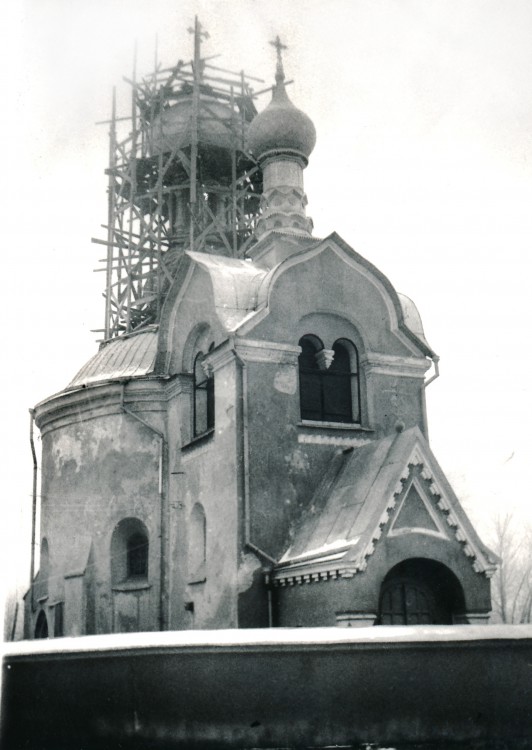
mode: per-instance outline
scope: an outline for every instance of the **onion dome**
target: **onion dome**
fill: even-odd
[[[251,152],[258,160],[262,160],[271,155],[280,154],[292,154],[303,157],[305,164],[316,143],[316,132],[312,120],[303,112],[294,106],[289,98],[285,88],[284,79],[285,77],[279,53],[276,74],[276,84],[273,89],[272,99],[269,105],[251,121],[248,132],[248,145]]]

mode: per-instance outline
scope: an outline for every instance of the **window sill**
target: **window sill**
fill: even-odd
[[[301,427],[315,429],[338,430],[347,431],[351,431],[374,432],[372,428],[364,426],[359,423],[331,422],[325,421],[303,420],[296,426]]]
[[[209,440],[213,438],[215,430],[213,428],[199,435],[194,437],[191,441],[186,444],[182,446],[182,451],[185,451],[190,448],[195,447],[200,444],[204,442],[208,442]]]
[[[151,588],[151,584],[145,579],[131,579],[118,584],[113,585],[112,588],[113,591],[124,592],[128,592],[141,590],[145,590]]]

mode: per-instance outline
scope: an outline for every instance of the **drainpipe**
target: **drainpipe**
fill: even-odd
[[[30,576],[30,582],[29,586],[30,592],[33,584],[35,564],[36,530],[37,493],[37,480],[38,466],[34,440],[34,427],[35,409],[29,409],[30,417],[30,430],[29,437],[32,455],[33,465],[32,507],[31,545]]]
[[[434,365],[435,371],[433,375],[425,382],[424,382],[423,386],[425,389],[435,380],[439,377],[439,365],[440,357],[437,355],[433,355],[431,358]]]
[[[422,400],[423,421],[424,433],[426,439],[429,440],[426,400],[425,392],[428,386],[435,380],[439,377],[439,356],[434,354],[431,358],[434,365],[434,373],[428,380],[423,383]]]
[[[168,598],[167,587],[166,562],[166,554],[167,516],[168,509],[163,484],[163,467],[164,457],[166,453],[166,441],[164,433],[154,427],[125,405],[125,391],[126,383],[122,383],[120,406],[123,412],[129,415],[147,428],[153,433],[157,435],[160,441],[159,448],[158,489],[160,501],[160,585],[159,618],[159,627],[162,632],[168,628],[168,619],[165,607],[165,602]]]
[[[248,393],[247,365],[237,352],[233,340],[232,352],[240,367],[241,374],[242,404],[243,448],[243,455],[242,459],[244,479],[243,494],[244,518],[244,547],[253,552],[258,557],[267,562],[270,566],[265,578],[268,594],[268,615],[269,627],[273,627],[272,599],[270,579],[271,570],[277,564],[277,560],[254,544],[251,540],[250,482],[249,473],[249,426]]]

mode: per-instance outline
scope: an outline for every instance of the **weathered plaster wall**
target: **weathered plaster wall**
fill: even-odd
[[[380,437],[393,432],[398,421],[403,422],[406,429],[417,425],[425,433],[423,398],[423,378],[416,378],[395,374],[389,375],[368,370],[366,374],[366,408],[369,414],[368,424],[374,431],[375,435]]]
[[[299,445],[297,425],[300,419],[299,393],[297,363],[286,364],[250,362],[247,367],[248,381],[250,495],[251,534],[254,543],[273,557],[279,557],[287,546],[287,538],[291,524],[299,515],[302,505],[310,499],[317,481],[335,448]]]
[[[236,412],[237,371],[234,359],[219,367],[215,367],[215,427],[212,433],[183,441],[186,431],[181,429],[189,411],[192,394],[190,386],[169,402],[171,455],[170,462],[171,549],[170,562],[172,570],[170,626],[175,627],[193,628],[237,627],[236,597],[238,557],[237,553],[239,521],[238,512],[238,477]],[[190,519],[195,503],[201,503],[206,515],[206,560],[204,580],[198,579],[191,567],[192,552],[189,539]]]
[[[48,421],[42,435],[41,538],[48,539],[50,566],[48,603],[65,600],[65,632],[74,635],[86,632],[86,588],[82,577],[90,572],[93,588],[96,632],[133,629],[152,630],[158,628],[160,568],[160,505],[159,482],[160,441],[153,432],[119,408],[119,385],[113,391],[108,393],[107,414],[100,412],[96,417],[90,413],[90,393],[88,389],[82,396],[89,401],[89,411],[82,411],[87,402],[79,402],[80,414],[63,417],[61,424]],[[145,525],[149,532],[148,588],[140,592],[114,592],[111,583],[111,539],[114,528],[122,520],[129,517],[139,518]],[[164,414],[157,403],[129,402],[127,406],[160,429],[164,428]],[[86,569],[92,555],[91,570]],[[75,394],[64,399],[76,400]]]

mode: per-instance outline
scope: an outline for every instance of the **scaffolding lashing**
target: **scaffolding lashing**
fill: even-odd
[[[200,54],[201,27],[197,21],[194,31],[194,59],[186,64],[180,60],[174,67],[161,70],[156,59],[154,72],[137,82],[135,70],[131,81],[131,113],[129,118],[117,118],[114,92],[110,131],[107,239],[106,272],[105,339],[132,332],[159,321],[163,303],[174,279],[179,260],[186,251],[206,252],[233,257],[243,257],[244,250],[251,240],[259,213],[262,178],[260,170],[246,148],[247,129],[256,112],[251,81],[257,79],[216,67]],[[121,139],[118,132],[129,121],[129,131]]]

